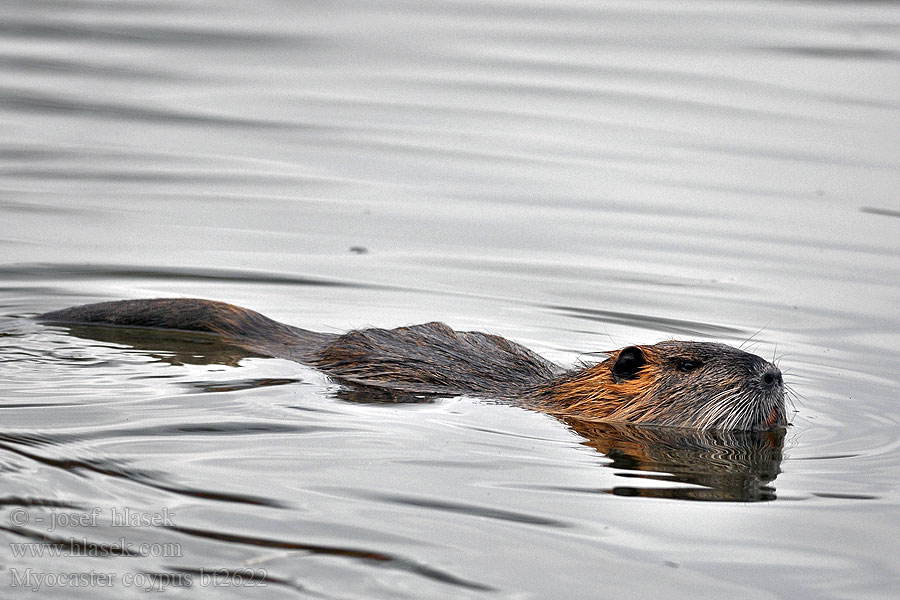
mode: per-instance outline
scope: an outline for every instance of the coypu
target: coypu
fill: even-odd
[[[314,332],[282,324],[253,311],[222,302],[194,299],[154,299],[107,302],[74,307],[40,315],[37,319],[48,322],[178,330],[214,335],[236,346],[264,355],[292,360],[315,367],[342,383],[397,394],[473,395],[513,400],[530,408],[556,415],[576,415],[595,420],[715,430],[749,430],[778,428],[786,423],[782,374],[775,365],[755,355],[717,342],[666,341],[651,345],[636,345],[609,352],[607,360],[576,370],[563,369],[522,346],[498,336],[477,332],[459,332],[437,322],[387,330],[376,328],[356,330],[340,335]]]

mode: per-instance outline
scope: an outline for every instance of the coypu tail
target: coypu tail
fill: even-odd
[[[215,335],[235,345],[269,356],[308,362],[312,356],[332,335],[313,332],[280,323],[254,311],[226,303],[199,299],[175,298],[168,299],[126,300],[83,305],[46,313],[38,316],[37,320],[59,323],[175,330]]]

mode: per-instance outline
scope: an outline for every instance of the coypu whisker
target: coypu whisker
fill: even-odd
[[[768,323],[754,333],[738,346],[738,350],[739,349],[743,350],[745,345],[755,338],[758,334],[765,330],[769,325]]]
[[[65,309],[38,316],[40,320],[58,323],[180,330],[217,336],[232,344],[265,356],[285,358],[315,367],[341,383],[392,394],[474,395],[505,400],[558,416],[575,415],[594,420],[710,430],[740,430],[773,429],[785,425],[785,388],[793,407],[792,390],[784,385],[781,371],[775,364],[740,349],[718,343],[668,340],[651,345],[635,345],[608,352],[591,352],[607,357],[596,363],[580,363],[575,369],[565,370],[516,343],[488,333],[457,331],[439,322],[389,329],[369,328],[340,334],[318,333],[276,322],[254,311],[221,302],[195,299],[151,299],[99,303]],[[759,331],[741,345],[748,344]]]
[[[790,404],[790,408],[795,416],[799,412],[795,404],[794,398],[796,398],[798,403],[802,405],[802,401],[801,401],[798,393],[789,386],[786,386],[786,393],[785,397]]]

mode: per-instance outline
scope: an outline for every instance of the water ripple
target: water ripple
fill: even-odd
[[[372,494],[363,494],[368,498],[400,505],[417,507],[440,511],[525,524],[565,528],[571,527],[572,525],[559,520],[541,516],[471,504],[410,496],[370,493]]]
[[[300,551],[314,554],[332,556],[378,563],[383,563],[387,567],[416,574],[435,581],[473,590],[496,591],[489,586],[468,580],[400,556],[375,550],[348,547],[332,546],[235,534],[180,526],[171,526],[170,529],[189,536],[244,545],[258,546],[274,549]]]
[[[849,60],[863,60],[896,61],[900,60],[900,51],[895,51],[876,48],[852,47],[824,46],[775,46],[760,48],[767,51],[821,58],[831,58]]]
[[[143,81],[188,81],[188,76],[175,73],[169,70],[159,70],[129,66],[123,66],[102,63],[36,56],[4,55],[0,54],[0,69],[7,69],[14,72],[23,72],[39,74],[48,73],[60,73],[75,76],[97,77]],[[197,77],[192,75],[189,80],[198,81]]]
[[[66,280],[79,279],[129,279],[133,278],[167,280],[235,282],[264,284],[354,288],[361,289],[396,289],[389,286],[383,286],[346,281],[284,275],[273,273],[240,270],[234,269],[172,268],[108,265],[37,264],[26,265],[0,265],[0,276],[21,279],[34,279],[41,280],[49,278]]]
[[[309,48],[319,45],[321,39],[311,35],[289,34],[276,34],[264,31],[219,29],[191,26],[164,26],[158,23],[148,26],[120,22],[107,24],[70,22],[66,23],[51,23],[44,20],[29,20],[7,16],[0,24],[0,37],[45,40],[70,40],[90,42],[113,42],[144,45],[205,47],[226,46],[242,47],[288,45]]]
[[[861,207],[860,212],[871,214],[883,216],[894,217],[900,217],[900,211],[896,210],[887,209],[876,207]]]
[[[631,326],[638,328],[675,334],[700,335],[715,337],[720,335],[743,336],[747,335],[748,331],[737,327],[685,320],[617,311],[561,306],[547,305],[546,308],[580,319]]]
[[[322,128],[295,122],[289,122],[192,112],[174,109],[154,108],[125,103],[103,102],[92,99],[85,99],[11,88],[0,88],[0,108],[18,112],[67,115],[69,116],[150,122],[164,124],[175,124],[197,126],[210,126],[261,129],[303,129]]]

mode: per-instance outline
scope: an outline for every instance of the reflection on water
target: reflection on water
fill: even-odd
[[[68,328],[70,334],[81,338],[94,340],[111,344],[129,346],[137,350],[147,351],[156,360],[175,365],[188,364],[199,365],[222,364],[236,367],[241,359],[257,355],[250,351],[229,344],[216,336],[192,333],[188,334],[175,331],[144,329],[134,329],[119,327],[97,327],[73,325]],[[165,351],[161,353],[153,353],[153,351]]]
[[[774,500],[776,496],[772,483],[780,471],[785,433],[783,429],[764,432],[713,432],[668,428],[652,428],[621,424],[603,423],[567,418],[565,422],[587,440],[585,444],[608,456],[613,462],[608,467],[628,471],[619,475],[636,479],[633,484],[616,486],[608,491],[616,495],[693,500],[742,501],[748,502]],[[641,487],[640,478],[697,486]]]

